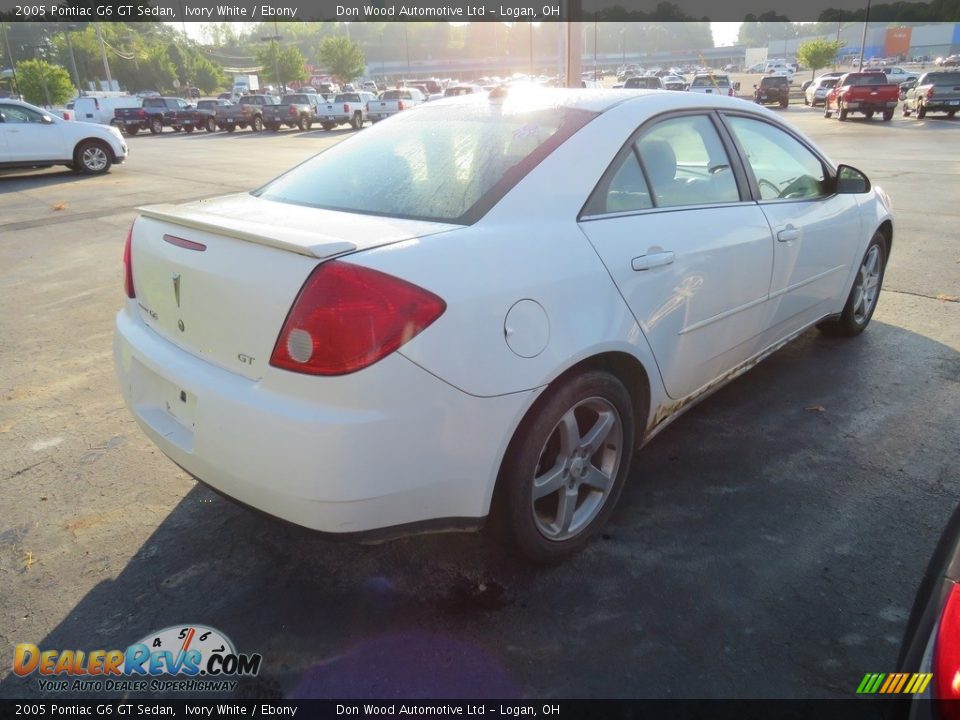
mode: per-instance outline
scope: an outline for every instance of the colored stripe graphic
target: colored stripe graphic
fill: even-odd
[[[866,673],[856,690],[857,694],[918,694],[924,692],[932,679],[932,673]]]

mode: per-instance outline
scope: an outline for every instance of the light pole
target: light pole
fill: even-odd
[[[4,39],[10,64],[13,78],[14,86],[18,95],[22,95],[17,78],[15,64],[16,64],[10,48],[9,39],[7,33],[6,23],[0,23],[0,27],[2,27]]]
[[[82,95],[82,91],[76,64],[75,56],[71,38],[71,31],[77,29],[77,25],[73,23],[68,23],[64,32],[68,48],[73,79],[78,92],[78,96]]]
[[[870,12],[871,0],[867,0],[867,4],[863,29],[861,43],[861,49],[859,58],[858,71],[862,71],[865,51],[865,44],[867,35]]]
[[[95,28],[100,47],[102,60],[107,80],[108,89],[112,89],[112,78],[106,52],[105,45],[102,34],[100,23],[95,23]]]
[[[278,59],[277,43],[283,38],[279,34],[276,34],[271,36],[262,37],[260,41],[267,41],[271,42],[272,53],[274,61],[275,77],[278,86],[282,86],[283,84],[280,77]],[[275,31],[278,33],[278,29],[275,20]]]

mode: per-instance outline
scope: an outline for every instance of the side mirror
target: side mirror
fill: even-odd
[[[860,194],[868,192],[871,188],[871,183],[865,174],[852,166],[842,164],[837,168],[836,188],[836,192],[840,194]]]
[[[46,125],[50,125],[54,123],[51,116],[47,115],[43,115],[42,117],[41,115],[41,123]]]

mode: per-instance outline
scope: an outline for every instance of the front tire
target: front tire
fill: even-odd
[[[886,238],[878,229],[872,238],[859,267],[854,283],[840,318],[823,322],[818,325],[818,329],[826,335],[840,337],[853,337],[862,333],[869,323],[875,310],[882,286],[886,260]]]
[[[97,140],[86,140],[77,147],[74,157],[74,166],[85,174],[94,175],[108,172],[112,164],[112,155],[108,146]]]
[[[612,513],[629,472],[635,437],[633,406],[629,393],[621,381],[607,372],[590,370],[573,376],[548,391],[533,407],[518,429],[505,458],[498,481],[497,513],[507,540],[513,550],[530,560],[542,563],[558,562],[581,550]]]

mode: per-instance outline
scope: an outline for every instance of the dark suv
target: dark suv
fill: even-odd
[[[757,104],[779,104],[781,108],[786,108],[789,102],[790,82],[789,78],[780,76],[771,76],[762,78],[759,86],[755,86],[754,99]]]

